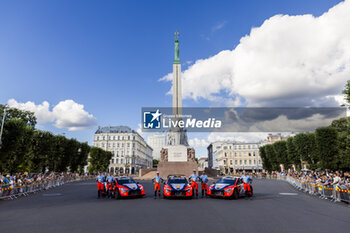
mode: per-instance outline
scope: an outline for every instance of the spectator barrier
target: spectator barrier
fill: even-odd
[[[326,185],[319,183],[311,182],[307,182],[302,180],[296,179],[290,176],[280,175],[255,175],[252,177],[268,179],[273,179],[282,180],[286,181],[299,190],[305,192],[309,194],[318,196],[323,199],[329,199],[333,201],[341,201],[345,202],[349,204],[350,202],[350,190],[346,189],[342,189],[337,185],[336,184],[334,188],[332,185]]]
[[[16,185],[8,185],[10,184],[2,185],[0,187],[0,200],[3,199],[11,199],[11,200],[15,199],[20,196],[28,196],[29,194],[38,192],[52,188],[60,186],[66,183],[71,183],[71,182],[87,180],[95,178],[95,176],[75,176],[71,177],[61,177],[57,179],[53,180],[36,182],[28,184]]]

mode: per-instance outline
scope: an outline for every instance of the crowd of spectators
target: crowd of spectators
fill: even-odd
[[[333,172],[323,171],[317,171],[306,170],[302,171],[295,171],[278,173],[283,176],[288,176],[300,181],[313,185],[312,193],[318,195],[327,188],[330,188],[332,193],[332,197],[333,201],[337,202],[341,201],[341,191],[343,195],[345,193],[347,194],[350,190],[350,172],[337,171]]]
[[[63,183],[68,180],[74,180],[78,178],[91,176],[89,173],[80,174],[76,173],[57,173],[53,172],[41,173],[30,173],[24,172],[26,173],[5,174],[0,174],[0,197],[5,195],[8,196],[12,194],[15,189],[19,192],[24,192],[29,189],[22,188],[24,187],[36,185],[41,185],[40,188],[46,189],[52,186],[64,184]]]

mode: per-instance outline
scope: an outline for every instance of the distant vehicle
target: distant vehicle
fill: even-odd
[[[136,196],[142,197],[145,195],[145,191],[143,186],[134,180],[133,178],[125,176],[121,176],[123,177],[116,177],[115,180],[116,183],[114,188],[114,192],[115,198],[120,199],[118,198],[125,197],[131,197]]]
[[[230,176],[225,176],[220,179],[215,183],[209,186],[208,190],[207,191],[207,195],[211,197],[221,197],[228,198],[237,199],[241,196],[246,196],[251,197],[253,194],[253,188],[251,184],[249,184],[250,186],[250,192],[245,192],[243,185],[244,183],[242,179],[241,178],[237,178]]]
[[[185,176],[181,175],[169,175],[163,189],[163,197],[165,198],[178,197],[188,198],[192,198],[193,194],[193,190],[191,185],[188,182],[188,181]]]

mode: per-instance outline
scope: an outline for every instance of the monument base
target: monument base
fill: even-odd
[[[195,158],[195,152],[193,148],[182,145],[177,145],[175,146],[167,146],[161,150],[161,158],[159,163],[157,169],[162,177],[166,179],[168,175],[181,175],[190,176],[195,169],[198,173],[198,164]]]
[[[184,175],[188,177],[189,176],[192,174],[193,174],[193,170],[196,170],[198,173],[198,165],[196,161],[178,162],[172,162],[164,161],[160,161],[158,164],[158,170],[161,176],[165,179],[166,179],[168,175]]]

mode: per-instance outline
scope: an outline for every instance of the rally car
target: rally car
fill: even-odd
[[[188,198],[192,198],[193,192],[192,186],[189,184],[185,176],[181,175],[169,175],[167,180],[164,186],[163,193],[163,197],[165,198],[178,197]]]
[[[122,197],[138,197],[136,196],[142,197],[145,195],[145,191],[143,186],[130,177],[127,177],[123,176],[121,177],[116,177],[115,180],[116,183],[114,189],[115,193],[115,197],[118,199]]]
[[[231,176],[227,176],[222,178],[215,183],[209,186],[209,187],[207,191],[207,195],[211,197],[222,197],[236,199],[240,197],[241,196],[252,196],[253,194],[253,188],[251,184],[246,184],[250,186],[250,191],[245,191],[244,187],[244,183],[242,179],[240,178],[235,178]]]

